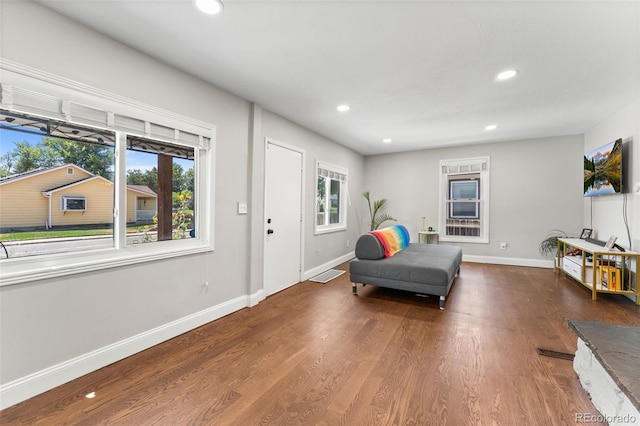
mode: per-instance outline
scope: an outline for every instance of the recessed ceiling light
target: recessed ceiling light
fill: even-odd
[[[346,112],[350,110],[350,106],[345,104],[341,105],[340,104],[337,108],[337,111],[342,112]]]
[[[381,141],[384,143],[391,143],[392,141],[392,139],[388,138],[386,138]]]
[[[221,12],[223,8],[221,1],[217,0],[195,0],[195,3],[198,9],[204,13],[209,14],[217,14]]]
[[[490,131],[497,129],[498,126],[495,124],[490,124],[492,125],[487,125],[485,128],[485,130]]]
[[[96,396],[95,392],[92,392],[88,393],[85,397],[89,399],[91,399],[95,397]]]
[[[502,81],[510,79],[514,77],[518,74],[518,71],[514,69],[510,69],[499,73],[496,78],[497,80]]]

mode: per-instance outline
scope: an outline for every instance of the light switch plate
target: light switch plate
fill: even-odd
[[[238,214],[247,214],[247,203],[245,202],[238,202],[237,204],[237,208]]]

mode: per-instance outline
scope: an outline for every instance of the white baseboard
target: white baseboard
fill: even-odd
[[[170,339],[246,307],[255,306],[259,301],[265,299],[262,290],[253,295],[239,297],[185,317],[77,357],[5,384],[0,386],[0,410],[4,409],[68,382],[89,373]]]
[[[482,263],[506,265],[531,267],[548,268],[554,268],[554,260],[519,258],[500,257],[490,256],[468,255],[463,255],[463,261],[474,263]]]
[[[265,299],[265,293],[263,289],[260,289],[255,293],[249,296],[248,301],[248,307],[252,307],[257,305],[257,304]]]
[[[353,251],[344,255],[311,269],[303,272],[302,281],[305,281],[321,273],[326,271],[351,259],[355,257],[355,252]]]

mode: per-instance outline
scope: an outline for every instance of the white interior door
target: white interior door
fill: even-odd
[[[264,290],[266,296],[273,294],[299,282],[301,278],[301,266],[302,190],[303,168],[303,152],[294,149],[271,141],[267,141],[265,158],[266,164],[265,189],[265,221]]]

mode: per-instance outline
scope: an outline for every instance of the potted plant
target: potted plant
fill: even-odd
[[[557,250],[558,244],[558,238],[565,238],[569,236],[563,231],[557,229],[553,229],[539,245],[539,251],[543,256],[547,256],[551,254],[555,256]]]
[[[367,200],[369,208],[371,220],[370,225],[370,230],[372,231],[377,229],[383,223],[387,221],[396,221],[396,219],[390,215],[382,212],[386,204],[387,199],[374,200],[373,203],[370,199],[370,195],[369,190],[363,193],[364,198]]]

